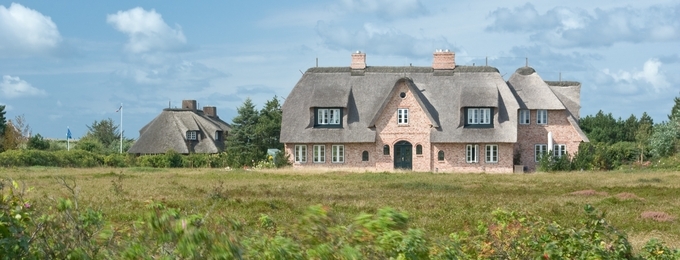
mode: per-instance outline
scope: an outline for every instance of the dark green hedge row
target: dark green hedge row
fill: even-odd
[[[170,151],[165,154],[136,156],[128,154],[114,154],[106,155],[80,150],[63,151],[65,150],[53,151],[31,150],[11,150],[0,153],[0,167],[21,167],[36,166],[59,167],[72,167],[81,168],[106,166],[113,167],[133,167],[137,166],[144,167],[171,168],[169,167],[185,167],[189,168],[194,167],[227,167],[227,162],[226,153],[218,154],[200,154],[182,155],[176,152]]]

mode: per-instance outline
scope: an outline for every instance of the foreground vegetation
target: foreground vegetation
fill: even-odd
[[[344,258],[360,255],[366,258],[498,258],[575,258],[598,257],[615,259],[640,257],[653,258],[655,253],[673,259],[679,257],[678,252],[668,249],[680,247],[680,228],[674,218],[679,215],[680,173],[667,171],[645,172],[586,172],[513,175],[405,173],[301,172],[289,169],[268,172],[214,169],[97,168],[83,169],[30,167],[26,168],[0,168],[0,176],[14,180],[16,188],[5,181],[3,206],[13,202],[13,207],[3,207],[3,223],[18,223],[15,231],[1,231],[5,240],[7,232],[18,232],[31,241],[24,241],[28,251],[40,258],[64,258],[69,254],[86,258],[142,258],[146,257],[193,258],[238,256],[249,259]],[[33,187],[22,197],[22,187]]]

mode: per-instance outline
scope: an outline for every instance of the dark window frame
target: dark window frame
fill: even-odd
[[[390,149],[389,145],[384,145],[383,148],[383,155],[390,155]]]
[[[314,110],[314,114],[313,118],[314,122],[314,128],[342,128],[343,126],[343,120],[344,112],[342,107],[315,107]],[[340,124],[319,124],[319,120],[318,115],[320,109],[338,109],[340,114],[339,123]]]
[[[438,161],[444,161],[445,159],[445,152],[443,150],[439,150],[438,153]]]
[[[416,155],[422,155],[422,145],[418,144],[417,146],[416,144]]]
[[[491,107],[467,107],[463,109],[464,119],[464,128],[494,128],[494,116],[495,108]],[[467,112],[471,109],[490,109],[489,122],[489,124],[470,124],[469,125],[468,120],[469,113]]]
[[[362,161],[369,161],[369,152],[367,151],[363,151],[362,154]]]

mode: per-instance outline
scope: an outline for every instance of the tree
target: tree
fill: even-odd
[[[650,138],[650,142],[651,152],[655,157],[663,157],[671,155],[675,152],[675,145],[677,140],[678,132],[678,120],[673,120],[669,122],[664,122],[655,126],[654,127],[653,132]]]
[[[649,144],[650,138],[653,132],[653,129],[651,124],[647,122],[640,124],[635,134],[635,138],[637,145],[638,148],[640,152],[639,157],[639,162],[642,163],[644,162],[645,152],[646,151]]]
[[[109,118],[104,120],[98,121],[95,120],[91,125],[87,126],[88,131],[85,135],[80,141],[86,141],[90,142],[94,141],[100,143],[103,151],[109,153],[118,152],[120,143],[119,143],[121,134],[118,127],[111,118]],[[125,143],[131,142],[131,140],[124,138]]]
[[[232,121],[232,127],[231,132],[227,138],[227,151],[230,166],[235,167],[252,165],[263,158],[266,152],[259,149],[256,131],[259,115],[253,104],[251,99],[247,97],[242,106],[237,109],[238,114]]]
[[[4,105],[0,105],[0,136],[3,136],[6,126],[7,120],[6,122],[5,114],[6,114],[5,110],[6,106]]]
[[[44,139],[40,134],[36,134],[36,135],[29,138],[27,144],[27,148],[30,149],[43,150],[47,150],[51,147],[49,141],[45,140]]]
[[[260,111],[257,123],[256,130],[255,128],[258,138],[259,149],[266,152],[266,150],[272,148],[283,150],[283,144],[279,141],[281,129],[282,116],[281,105],[277,97],[275,95],[272,99],[266,102],[264,107]]]
[[[6,150],[13,150],[19,148],[22,138],[21,134],[14,125],[11,119],[10,121],[7,121],[3,136],[2,137],[0,145],[1,146],[3,151]]]
[[[675,103],[671,110],[671,114],[669,115],[668,116],[669,120],[680,120],[680,97],[675,97],[674,99],[674,103]]]

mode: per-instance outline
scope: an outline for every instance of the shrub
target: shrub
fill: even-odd
[[[36,135],[29,138],[27,144],[27,148],[29,149],[44,150],[48,150],[50,147],[50,142],[44,139],[40,134],[36,134]]]

